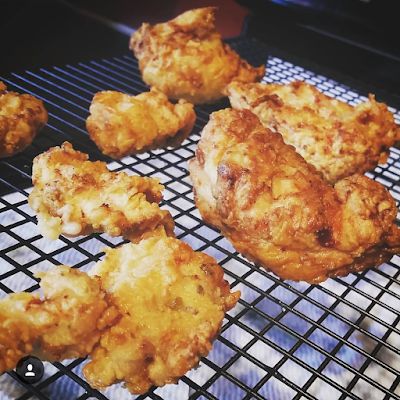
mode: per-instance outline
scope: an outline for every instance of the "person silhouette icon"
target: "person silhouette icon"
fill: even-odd
[[[35,377],[36,375],[34,371],[33,373],[33,366],[30,362],[29,365],[28,363],[26,367],[27,369],[27,370],[24,375],[26,376],[24,377]]]
[[[16,369],[16,373],[20,380],[24,382],[29,384],[33,384],[39,382],[42,378],[44,374],[44,365],[42,361],[38,358],[33,356],[28,356],[21,358],[17,364]]]

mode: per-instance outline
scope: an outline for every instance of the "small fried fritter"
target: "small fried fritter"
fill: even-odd
[[[138,240],[143,234],[163,225],[169,234],[173,234],[174,224],[171,216],[168,211],[160,209],[158,204],[162,199],[163,186],[156,179],[136,176],[130,176],[122,172],[116,173],[108,170],[106,163],[98,161],[94,162],[88,161],[88,156],[73,149],[70,143],[66,142],[60,147],[54,147],[34,159],[32,177],[34,188],[29,197],[29,203],[33,210],[37,212],[38,224],[40,230],[43,235],[52,239],[58,238],[60,234],[75,236],[87,234],[94,232],[104,232],[112,236],[120,236],[132,240]]]
[[[105,293],[101,290],[99,278],[91,278],[85,273],[63,266],[58,266],[45,273],[37,274],[41,279],[41,285],[44,295],[42,300],[37,293],[22,293],[12,294],[0,301],[0,373],[14,368],[20,358],[29,354],[34,354],[46,360],[61,360],[67,358],[87,356],[99,340],[101,331],[112,319],[115,308],[108,306]]]
[[[223,270],[210,256],[194,251],[186,244],[177,239],[162,234],[142,240],[139,244],[126,244],[116,249],[108,250],[104,261],[97,264],[94,273],[99,275],[103,288],[107,291],[122,315],[121,319],[103,334],[99,345],[91,355],[91,361],[85,366],[83,371],[86,378],[93,387],[102,388],[122,380],[132,393],[144,393],[153,385],[162,386],[168,383],[174,383],[189,370],[198,364],[200,357],[207,355],[220,329],[225,313],[235,305],[240,293],[230,293],[229,285],[223,278]]]
[[[333,276],[340,276],[382,263],[400,250],[400,230],[395,224],[397,210],[394,200],[382,185],[362,175],[355,175],[341,180],[333,187],[326,182],[312,165],[308,164],[291,146],[284,143],[281,135],[264,127],[256,116],[248,110],[237,110],[227,109],[212,114],[209,122],[205,127],[194,158],[189,163],[190,174],[194,185],[196,203],[205,221],[219,228],[238,250],[250,259],[271,270],[283,279],[300,280],[316,283]]]
[[[298,153],[309,163],[315,166],[331,184],[339,180],[355,173],[363,173],[381,163],[386,162],[390,147],[400,138],[400,128],[396,125],[392,114],[384,104],[376,102],[373,95],[369,95],[369,100],[354,107],[321,93],[317,88],[304,82],[297,81],[286,85],[274,84],[248,84],[234,83],[228,87],[227,91],[232,107],[238,109],[250,109],[259,117],[264,126],[275,132],[282,134],[285,143],[293,145]]]
[[[0,158],[5,157],[9,157],[23,150],[30,145],[40,129],[47,123],[48,115],[42,101],[28,94],[22,94],[7,91],[4,83],[0,81]]]
[[[231,81],[246,82],[252,82],[260,80],[264,75],[265,67],[261,66],[257,68],[251,66],[226,44],[222,42],[221,36],[215,29],[215,7],[207,7],[187,11],[172,20],[152,26],[145,22],[131,37],[130,46],[138,60],[143,79],[147,84],[157,87],[171,99],[185,99],[195,104],[214,102],[224,96],[223,90]]]
[[[193,128],[196,117],[192,104],[180,99],[176,105],[169,102],[167,97],[161,92],[154,88],[149,91],[135,96],[113,91],[105,91],[97,93],[94,97],[90,107],[90,115],[87,120],[86,126],[91,138],[103,153],[115,159],[119,159],[125,156],[153,148],[179,144],[187,137]]]

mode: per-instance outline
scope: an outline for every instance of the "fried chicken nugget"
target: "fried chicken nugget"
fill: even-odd
[[[400,250],[400,230],[395,224],[397,210],[394,200],[382,185],[362,175],[354,175],[340,181],[333,187],[326,182],[312,165],[308,164],[291,146],[284,143],[281,135],[265,128],[254,114],[248,110],[237,110],[227,109],[212,114],[209,122],[205,127],[194,158],[189,163],[190,174],[194,185],[196,203],[205,221],[217,227],[233,244],[239,252],[285,279],[318,283],[332,276],[340,276],[383,263]]]
[[[142,235],[162,225],[169,234],[173,234],[174,223],[169,212],[160,209],[158,204],[162,199],[163,186],[156,179],[136,176],[130,176],[122,172],[116,173],[108,170],[106,163],[98,161],[94,162],[88,161],[88,155],[74,150],[70,143],[66,142],[60,147],[54,147],[34,159],[32,177],[34,188],[29,197],[29,204],[33,210],[37,212],[38,224],[41,233],[48,238],[55,239],[61,234],[72,236],[84,235],[93,232],[104,232],[112,236],[122,236],[131,240],[138,240]]]
[[[125,156],[153,148],[180,144],[192,131],[196,117],[192,104],[180,99],[176,105],[169,102],[166,95],[154,88],[149,91],[135,96],[113,91],[105,91],[97,93],[94,97],[90,107],[90,115],[87,120],[86,126],[91,138],[103,153],[115,159],[119,159]]]
[[[322,93],[315,87],[304,82],[297,81],[286,85],[274,84],[254,84],[232,83],[227,90],[232,107],[238,109],[250,109],[259,117],[264,126],[282,135],[285,142],[294,146],[299,154],[308,162],[316,167],[331,184],[355,173],[363,173],[373,168],[379,163],[386,162],[389,147],[400,139],[400,128],[396,125],[392,114],[385,104],[377,102],[373,95],[369,95],[369,100],[354,107],[348,104],[332,98]]]
[[[0,158],[5,157],[9,157],[23,150],[30,145],[40,129],[47,124],[48,115],[42,101],[28,94],[22,94],[7,91],[6,85],[0,81]]]
[[[186,244],[175,238],[167,237],[164,233],[141,241],[138,245],[130,243],[107,251],[105,260],[97,264],[94,273],[100,277],[103,288],[107,291],[122,315],[121,319],[103,334],[100,342],[91,355],[91,360],[84,368],[83,372],[89,383],[96,388],[102,388],[122,380],[132,393],[144,393],[153,385],[162,386],[168,383],[174,383],[189,370],[198,364],[200,357],[207,355],[220,329],[225,313],[235,305],[239,297],[240,292],[230,293],[229,285],[223,278],[223,270],[210,256],[194,251]]]
[[[0,373],[14,368],[20,358],[29,354],[35,354],[45,360],[61,360],[67,358],[87,356],[99,340],[101,331],[114,319],[116,309],[112,306],[108,306],[106,294],[101,290],[99,279],[90,277],[86,274],[77,270],[64,266],[58,266],[45,273],[37,274],[41,279],[41,285],[44,295],[43,299],[36,293],[22,293],[12,294],[0,301]]]
[[[225,45],[215,27],[215,7],[207,7],[187,11],[172,20],[152,26],[145,22],[131,37],[130,46],[138,60],[143,79],[147,84],[157,87],[171,99],[185,99],[195,104],[214,102],[224,96],[223,91],[227,84],[233,81],[246,82],[252,82],[260,80],[264,75],[265,67],[261,66],[257,68],[251,66],[226,44]]]

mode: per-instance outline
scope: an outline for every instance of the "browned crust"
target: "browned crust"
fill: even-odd
[[[180,99],[176,104],[172,104],[164,94],[153,87],[149,92],[145,92],[136,96],[132,96],[118,92],[106,91],[96,93],[90,107],[90,114],[85,123],[90,137],[104,154],[116,159],[120,159],[126,156],[144,152],[152,149],[179,145],[185,140],[192,130],[196,119],[196,115],[192,104]]]
[[[195,104],[212,103],[223,97],[225,86],[234,81],[243,82],[254,82],[261,79],[265,71],[265,66],[253,67],[244,60],[226,44],[222,42],[221,36],[215,29],[215,7],[206,7],[198,9],[190,10],[167,22],[154,25],[144,23],[131,37],[130,46],[138,60],[143,79],[147,84],[157,87],[172,99],[183,98]]]
[[[20,94],[15,92],[7,91],[4,83],[0,81],[0,158],[12,156],[22,151],[31,144],[37,134],[46,124],[48,119],[48,115],[42,101],[28,94]]]
[[[204,220],[217,228],[231,241],[237,250],[251,260],[274,272],[283,279],[302,280],[313,283],[320,282],[331,276],[341,276],[354,271],[359,271],[387,260],[400,250],[400,231],[395,222],[397,210],[394,200],[382,185],[362,175],[355,175],[339,181],[333,187],[290,146],[284,143],[281,135],[264,128],[254,114],[247,110],[226,109],[212,114],[209,122],[204,129],[194,158],[188,164],[195,191],[195,200]]]
[[[29,204],[37,213],[39,222],[44,234],[54,239],[61,233],[68,236],[77,236],[97,232],[105,232],[112,236],[122,236],[133,241],[139,240],[144,235],[160,227],[164,228],[169,235],[173,235],[174,223],[171,215],[168,211],[160,209],[158,204],[162,199],[163,186],[156,179],[136,176],[129,176],[124,172],[117,173],[109,171],[105,163],[98,161],[94,162],[88,161],[88,155],[75,150],[70,143],[66,142],[60,147],[54,147],[34,159],[33,166],[33,179],[34,188],[29,197]],[[52,232],[51,223],[57,224],[58,228]]]
[[[287,84],[253,84],[232,83],[226,90],[233,108],[251,110],[259,117],[264,126],[282,135],[286,143],[294,146],[297,152],[318,169],[331,184],[355,173],[363,173],[373,168],[379,163],[385,162],[389,153],[389,147],[400,139],[400,129],[396,124],[392,114],[385,104],[377,102],[374,96],[370,94],[368,100],[353,107],[348,104],[325,95],[312,85],[298,81]]]

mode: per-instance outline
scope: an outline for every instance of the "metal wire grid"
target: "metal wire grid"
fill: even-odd
[[[227,103],[197,108],[198,118],[194,134],[175,150],[162,149],[108,163],[110,169],[159,178],[166,187],[163,207],[170,210],[175,219],[177,236],[190,244],[193,248],[210,254],[221,264],[232,287],[243,292],[237,307],[227,314],[221,334],[208,357],[202,360],[200,367],[182,378],[178,387],[172,385],[151,390],[137,399],[187,398],[196,399],[400,399],[400,283],[400,259],[397,255],[388,264],[343,278],[331,279],[320,285],[284,282],[250,263],[238,254],[218,232],[203,223],[194,203],[186,162],[192,157],[201,129],[207,121],[209,112],[227,105]],[[102,247],[119,245],[123,241],[97,234],[75,239],[62,238],[52,243],[39,236],[35,224],[36,220],[26,201],[31,185],[31,165],[33,157],[52,146],[68,140],[77,148],[90,154],[93,159],[105,159],[89,140],[84,125],[91,99],[95,91],[111,89],[135,94],[148,89],[141,80],[136,61],[130,54],[110,59],[25,72],[0,78],[13,90],[29,93],[43,99],[50,114],[48,125],[28,150],[12,158],[0,161],[0,298],[13,291],[38,289],[37,279],[32,274],[62,263],[86,270],[102,256]],[[0,398],[78,399],[135,398],[122,389],[110,389],[101,393],[89,387],[81,373],[83,360],[68,360],[61,363],[46,363],[46,376],[38,385],[22,384],[13,371],[0,377]],[[266,81],[287,82],[294,79],[306,79],[328,94],[353,104],[366,99],[345,86],[273,56],[268,56]],[[378,167],[368,175],[388,187],[395,199],[400,201],[400,150],[393,148],[387,164]],[[230,44],[253,64],[263,63],[267,58],[267,49],[261,42],[238,37]]]

